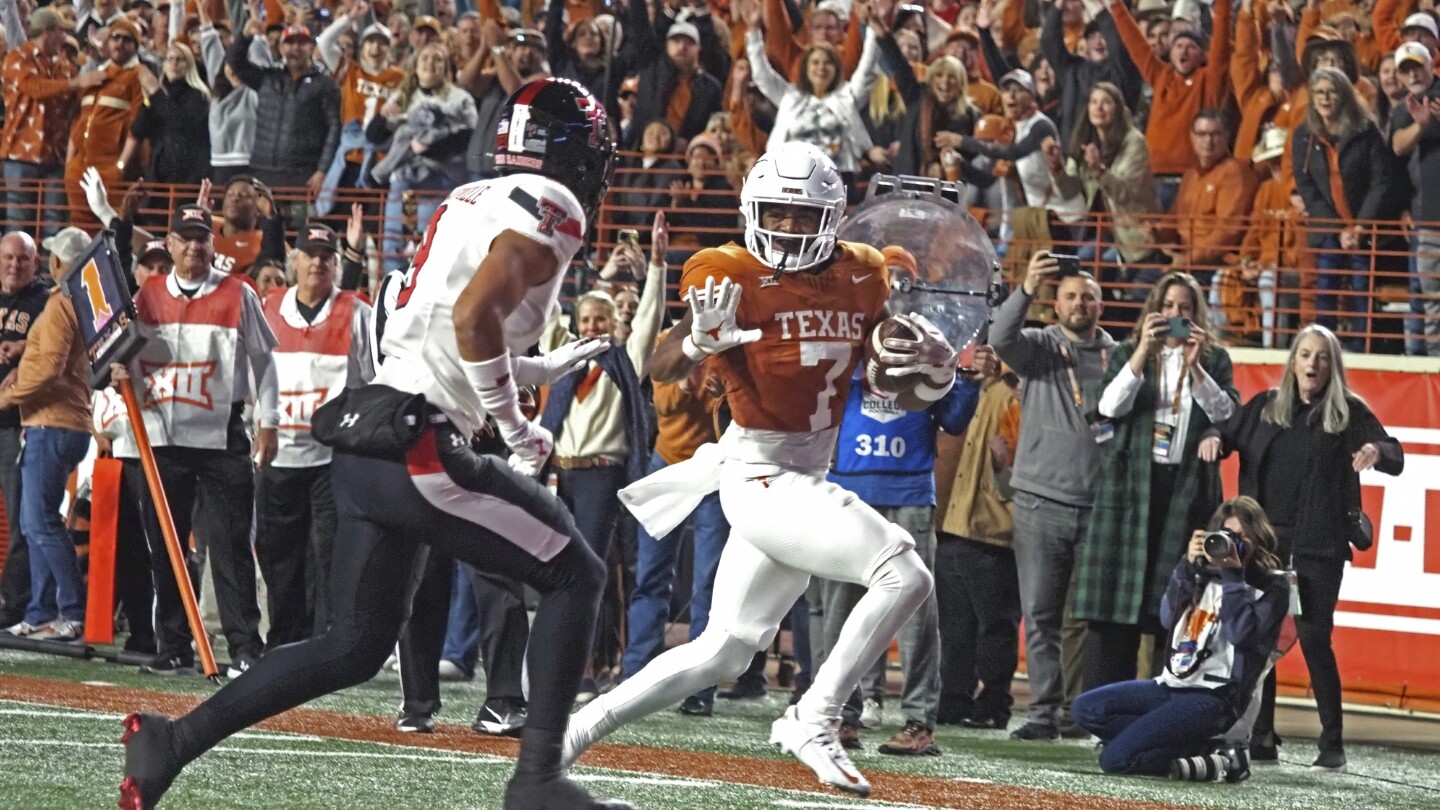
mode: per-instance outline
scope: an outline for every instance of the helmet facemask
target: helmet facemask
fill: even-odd
[[[794,272],[809,269],[827,260],[833,252],[836,244],[836,233],[843,208],[837,206],[803,198],[747,200],[743,208],[746,223],[745,240],[747,249],[769,267],[781,272]],[[813,210],[817,215],[815,229],[805,228],[799,234],[764,227],[764,215],[767,208],[793,206]]]

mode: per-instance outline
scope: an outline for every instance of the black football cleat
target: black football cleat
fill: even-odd
[[[621,800],[593,798],[584,788],[564,776],[540,782],[520,783],[513,781],[507,784],[504,796],[503,810],[639,810],[634,805]]]
[[[167,717],[149,713],[130,714],[123,722],[125,730],[121,741],[125,748],[124,778],[120,786],[119,807],[123,810],[151,810],[159,801],[183,767],[174,747],[173,722]]]

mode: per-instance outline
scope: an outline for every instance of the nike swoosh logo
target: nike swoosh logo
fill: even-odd
[[[860,276],[852,276],[851,280],[852,284],[858,284],[862,282],[871,277],[873,273]]]

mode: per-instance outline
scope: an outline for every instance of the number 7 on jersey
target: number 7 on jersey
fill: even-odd
[[[852,346],[847,343],[836,342],[802,341],[799,345],[801,367],[816,367],[824,363],[830,364],[824,371],[825,387],[816,394],[816,408],[810,417],[810,429],[815,432],[832,427],[832,399],[837,393],[836,383],[841,374],[851,372],[853,365],[852,357],[853,353]]]

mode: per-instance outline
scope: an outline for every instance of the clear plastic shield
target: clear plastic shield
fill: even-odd
[[[956,348],[962,348],[974,341],[990,318],[990,305],[987,298],[996,261],[995,250],[983,227],[960,206],[935,196],[897,193],[872,197],[853,209],[838,229],[839,239],[867,244],[883,251],[890,267],[892,292],[888,306],[891,314],[920,313],[937,325]]]

